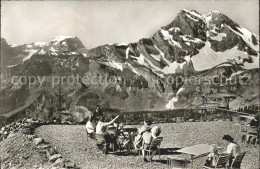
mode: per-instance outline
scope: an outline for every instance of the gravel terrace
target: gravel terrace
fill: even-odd
[[[247,152],[242,163],[241,169],[258,169],[259,160],[259,147],[247,146],[247,147],[241,144],[241,138],[243,134],[240,130],[241,126],[234,125],[233,123],[225,121],[218,121],[214,122],[172,123],[156,124],[161,127],[162,131],[161,136],[165,137],[162,143],[162,148],[166,151],[162,151],[161,160],[160,162],[157,154],[154,158],[155,161],[151,163],[144,163],[142,157],[133,154],[127,155],[121,154],[111,154],[105,155],[96,149],[96,141],[91,139],[87,142],[85,130],[85,125],[48,125],[42,126],[36,129],[36,134],[48,142],[54,147],[67,159],[84,169],[113,168],[152,168],[156,169],[161,168],[167,168],[166,160],[166,156],[183,156],[189,159],[191,158],[188,156],[176,154],[172,151],[175,148],[185,147],[203,143],[208,144],[218,144],[219,146],[226,147],[221,140],[222,136],[225,134],[229,134],[234,137],[237,143],[241,145],[241,150]],[[194,168],[201,169],[206,157],[202,157],[194,160]]]

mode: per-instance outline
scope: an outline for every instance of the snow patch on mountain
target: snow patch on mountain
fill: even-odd
[[[171,35],[170,34],[168,31],[162,29],[160,30],[164,37],[164,40],[168,40],[170,42],[174,45],[178,47],[178,48],[182,48],[180,44],[178,43],[180,42],[178,42],[174,40],[173,41],[173,36]]]
[[[182,10],[190,14],[191,15],[192,15],[200,19],[203,19],[202,15],[197,13],[196,12],[187,10],[188,9],[184,9]]]
[[[23,57],[23,62],[24,62],[32,57],[38,50],[31,50],[28,56],[24,58]]]
[[[123,71],[123,67],[122,63],[118,63],[113,60],[110,59],[106,62],[102,62],[102,64],[104,64],[110,67]]]
[[[15,44],[11,44],[10,47],[13,47],[11,48],[16,47],[19,45]]]
[[[128,47],[126,50],[126,57],[128,60],[130,48]]]
[[[118,44],[114,44],[117,46],[128,46],[128,43],[120,43]]]
[[[259,37],[258,36],[254,36],[257,38],[257,43],[258,43],[257,45],[254,45],[252,42],[252,38],[251,38],[253,34],[247,30],[247,29],[240,26],[241,27],[236,27],[241,33],[242,31],[242,34],[238,32],[233,29],[228,25],[226,25],[229,29],[241,37],[249,46],[257,52],[259,52],[259,45],[258,45],[259,43],[258,41],[259,41]]]
[[[244,33],[242,34],[239,33],[243,40],[248,44],[249,44],[250,47],[256,51],[259,52],[259,45],[255,45],[252,43],[252,39],[251,36],[252,38],[252,33],[245,28],[241,27],[237,27],[238,30],[240,30],[240,32]]]
[[[196,22],[200,21],[196,19],[191,17],[189,14],[186,15],[192,20]]]
[[[82,53],[82,54],[84,57],[85,59],[87,56],[87,54],[86,53]]]
[[[173,31],[176,33],[181,31],[180,28],[176,27],[173,27],[168,30],[170,31],[172,32]]]
[[[132,69],[133,72],[139,76],[140,76],[140,72],[139,74],[138,71],[129,63],[126,64],[128,65],[130,69]]]
[[[47,54],[45,53],[47,52],[43,49],[42,49],[37,53],[41,55]]]
[[[208,13],[210,14],[203,15],[203,17],[207,26],[208,28],[210,24],[210,22],[212,19],[212,13]]]
[[[66,39],[75,38],[75,36],[56,36],[52,41],[52,42],[56,41],[54,42],[60,42]]]
[[[162,71],[166,74],[175,73],[177,68],[179,68],[180,67],[178,63],[175,61],[168,66],[164,67]]]
[[[49,43],[45,42],[35,42],[31,45],[39,47],[43,47],[47,45]]]
[[[148,67],[148,65],[149,64],[145,63],[145,57],[141,54],[140,53],[139,57],[132,56],[137,60],[137,62],[138,64]]]
[[[170,63],[165,57],[165,55],[158,47],[154,45],[155,48],[159,51],[160,55],[167,64],[169,65]]]
[[[56,53],[57,49],[56,51],[52,46],[50,49],[50,53],[53,55],[58,56],[57,51]]]
[[[243,68],[247,69],[258,68],[259,66],[259,60],[258,62],[259,57],[254,56],[250,56],[245,52],[240,51],[235,47],[231,49],[227,50],[223,52],[216,52],[211,49],[210,45],[211,44],[207,41],[204,47],[200,50],[198,54],[193,56],[191,59],[193,63],[195,70],[200,71],[204,70],[209,69],[218,65],[225,62],[229,62],[237,64],[241,64],[243,60],[243,58],[248,59],[246,58],[250,57],[252,58],[254,62],[249,64],[245,63],[244,64]]]
[[[182,38],[184,42],[186,42],[191,43],[189,42],[198,43],[202,43],[203,41],[202,40],[198,38],[194,38],[189,35],[181,35],[180,37]]]
[[[160,55],[150,54],[156,61],[160,61],[160,57],[161,59]]]

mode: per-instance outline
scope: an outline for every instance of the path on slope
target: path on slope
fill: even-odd
[[[161,155],[162,162],[158,162],[158,156],[154,157],[155,162],[151,163],[144,163],[141,156],[127,155],[127,156],[112,154],[105,155],[96,149],[96,141],[90,139],[87,141],[84,125],[45,125],[47,126],[42,126],[36,129],[36,134],[51,144],[52,146],[57,148],[58,152],[75,164],[83,169],[90,169],[107,168],[111,169],[120,167],[122,169],[131,168],[149,168],[160,169],[167,168],[165,160],[167,155]],[[163,136],[162,148],[168,148],[185,147],[203,143],[208,144],[218,144],[223,147],[227,147],[221,141],[222,136],[225,134],[229,134],[234,137],[237,142],[241,145],[240,141],[243,133],[240,132],[241,126],[237,126],[229,122],[196,122],[194,123],[189,123],[159,124],[162,130],[161,136]],[[257,169],[259,155],[258,154],[259,148],[250,146],[248,147],[242,146],[241,150],[247,152],[241,167],[245,169]],[[194,160],[194,164],[198,164],[196,168],[201,169],[201,167],[205,161],[205,157]],[[189,159],[191,157],[185,156]]]

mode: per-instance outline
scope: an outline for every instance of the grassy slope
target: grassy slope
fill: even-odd
[[[130,155],[126,156],[122,156],[110,154],[106,156],[96,150],[94,139],[87,142],[85,133],[84,126],[72,126],[50,125],[48,126],[42,126],[36,130],[37,135],[43,138],[54,146],[56,146],[60,153],[68,159],[75,163],[82,168],[116,168],[119,166],[122,168],[166,168],[165,160],[167,155],[162,155],[163,163],[157,162],[153,162],[152,165],[143,162],[141,156],[136,156]],[[159,124],[162,129],[161,135],[165,138],[162,144],[162,148],[173,148],[190,146],[203,143],[210,144],[218,144],[223,147],[227,147],[221,141],[222,136],[225,134],[229,134],[233,136],[237,142],[241,145],[240,139],[242,135],[240,131],[240,126],[236,126],[229,122],[197,122],[199,123]],[[259,156],[258,154],[259,150],[255,147],[246,147],[242,146],[241,149],[247,153],[242,163],[242,169],[257,169]],[[200,169],[205,160],[205,157],[194,160],[195,164],[197,164],[197,168]],[[159,159],[157,155],[154,159],[155,160]]]

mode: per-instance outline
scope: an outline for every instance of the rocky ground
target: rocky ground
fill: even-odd
[[[236,141],[240,144],[242,150],[247,152],[241,166],[242,169],[258,169],[259,147],[248,146],[242,145],[241,140],[243,133],[240,132],[241,126],[234,125],[233,123],[225,121],[217,121],[215,122],[200,122],[188,123],[160,124],[158,125],[163,129],[161,134],[164,138],[162,145],[162,150],[161,162],[157,155],[154,159],[155,161],[151,163],[144,163],[141,156],[135,155],[134,153],[127,155],[123,153],[110,154],[106,155],[96,149],[95,140],[87,140],[84,125],[45,125],[36,129],[36,134],[51,144],[51,146],[56,148],[58,152],[81,168],[91,169],[98,168],[151,168],[167,168],[166,159],[167,156],[183,156],[172,152],[178,148],[190,146],[203,143],[208,144],[218,144],[219,146],[226,147],[226,145],[220,140],[224,134],[229,134],[234,137]],[[194,160],[194,168],[201,169],[206,157],[204,157]],[[189,159],[189,156],[184,156],[185,157]]]
[[[31,119],[24,119],[13,123],[1,128],[0,133],[0,163],[1,169],[19,169],[17,168],[26,169],[47,169],[66,168],[77,169],[76,165],[65,159],[62,155],[58,153],[55,147],[51,147],[51,145],[42,138],[38,137],[35,133],[35,129],[41,125],[47,125],[39,121],[35,121]]]

